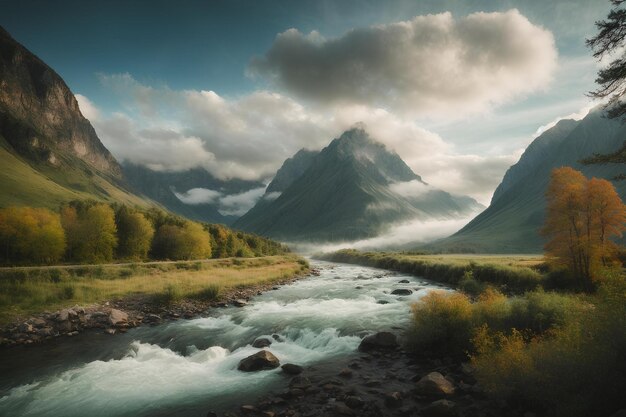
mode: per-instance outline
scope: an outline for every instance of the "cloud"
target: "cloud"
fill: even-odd
[[[391,227],[389,231],[377,237],[350,242],[331,243],[323,244],[315,244],[297,243],[289,242],[290,247],[301,253],[329,252],[349,248],[363,250],[408,248],[449,236],[460,229],[470,221],[477,213],[464,218],[451,220],[414,220],[397,224]]]
[[[247,72],[254,77],[262,77],[296,95],[323,104],[361,104],[392,109],[401,113],[418,114],[432,114],[443,113],[448,117],[455,117],[462,113],[474,113],[548,86],[557,65],[557,53],[552,33],[532,23],[517,10],[513,9],[507,12],[477,13],[455,20],[450,12],[434,15],[418,16],[408,21],[354,29],[337,38],[326,39],[316,31],[306,35],[295,29],[290,29],[278,35],[265,55],[253,58]]]
[[[144,86],[127,75],[105,77],[107,88],[120,92],[125,111],[105,116],[100,110],[98,119],[91,120],[101,140],[117,158],[145,165],[153,169],[177,171],[200,166],[220,179],[266,180],[270,178],[285,160],[302,148],[319,150],[356,124],[363,124],[371,136],[399,154],[407,164],[429,184],[455,193],[468,194],[484,204],[488,204],[490,196],[514,158],[496,156],[458,155],[454,146],[446,142],[437,134],[422,128],[413,121],[401,117],[386,110],[363,105],[353,104],[331,109],[309,108],[286,96],[266,91],[259,91],[236,98],[226,98],[213,91],[177,90]],[[450,172],[455,173],[452,181],[445,181]]]
[[[419,196],[428,192],[432,188],[425,184],[417,180],[414,180],[406,182],[400,182],[392,183],[389,188],[394,192],[399,195],[408,198]]]
[[[265,192],[265,187],[259,187],[261,188],[252,189],[242,193],[224,196],[220,200],[220,205],[219,212],[223,215],[228,215],[241,216],[243,215],[252,208]]]
[[[222,194],[218,191],[202,188],[193,188],[183,193],[179,193],[174,191],[175,196],[181,201],[186,204],[192,205],[205,204],[213,204],[219,201]]]
[[[251,209],[263,195],[266,187],[260,187],[240,193],[227,195],[219,191],[203,188],[194,188],[181,193],[174,191],[175,196],[184,203],[189,205],[208,204],[217,205],[220,214],[227,215],[241,216]]]
[[[96,106],[86,97],[80,94],[76,94],[75,97],[78,103],[80,110],[84,117],[93,122],[94,121],[100,119],[100,113]]]

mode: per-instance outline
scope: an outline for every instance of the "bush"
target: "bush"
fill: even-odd
[[[546,415],[579,417],[610,415],[616,411],[626,407],[626,397],[622,394],[626,376],[626,283],[624,278],[612,278],[603,284],[593,302],[593,306],[583,305],[582,312],[592,310],[594,314],[580,314],[582,310],[567,312],[568,303],[554,295],[534,294],[528,299],[527,314],[536,320],[541,314],[560,324],[538,336],[533,336],[514,330],[507,335],[483,325],[472,339],[476,352],[472,359],[479,383],[494,397],[506,400],[511,405],[520,405]]]
[[[460,290],[472,296],[477,296],[481,293],[486,289],[486,285],[474,279],[473,274],[471,270],[467,270],[464,274],[462,279],[459,281],[458,286]]]
[[[421,299],[419,303],[415,304],[412,309],[414,323],[409,335],[410,345],[413,350],[427,355],[437,352],[444,355],[463,356],[469,350],[473,324],[473,315],[471,302],[465,295],[458,293],[437,292],[433,291]]]
[[[492,331],[501,332],[508,336],[515,329],[521,330],[530,338],[541,334],[564,324],[567,318],[585,310],[589,307],[577,297],[553,293],[533,292],[522,296],[509,298],[493,288],[488,286],[473,304],[468,297],[460,293],[432,292],[413,306],[413,327],[410,333],[410,344],[413,349],[424,354],[448,355],[459,357],[465,357],[472,352],[472,338],[479,328],[485,325]]]
[[[175,303],[182,298],[182,293],[180,289],[177,285],[169,284],[162,293],[156,296],[157,300],[157,303],[162,304],[170,305]]]
[[[218,299],[221,290],[220,286],[215,284],[211,284],[197,293],[196,298],[206,301],[213,301],[217,299]]]

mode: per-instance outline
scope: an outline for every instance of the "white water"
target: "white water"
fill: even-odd
[[[306,366],[355,353],[362,336],[373,331],[407,326],[410,318],[410,305],[434,287],[414,277],[392,274],[370,268],[314,262],[321,270],[320,277],[312,277],[264,294],[245,307],[218,310],[216,316],[175,322],[155,327],[138,328],[123,336],[104,339],[104,344],[89,348],[96,351],[107,348],[106,344],[117,344],[126,353],[102,360],[88,360],[61,368],[43,363],[29,383],[7,389],[0,399],[0,416],[79,416],[206,415],[206,411],[238,406],[249,398],[285,384],[287,379],[277,370],[243,374],[236,369],[239,361],[259,350],[250,346],[257,337],[279,334],[281,341],[276,341],[268,348],[283,363],[294,363]],[[409,288],[415,291],[411,296],[401,297],[389,294],[395,288]],[[410,284],[398,284],[402,279],[408,279]]]

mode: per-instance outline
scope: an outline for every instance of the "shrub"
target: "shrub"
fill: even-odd
[[[169,284],[162,293],[156,296],[158,303],[163,304],[168,304],[166,305],[174,304],[182,298],[182,293],[180,289],[177,285]]]
[[[217,299],[218,299],[221,290],[220,286],[215,284],[211,284],[200,291],[196,294],[196,298],[206,301],[213,301]]]
[[[461,291],[468,294],[473,296],[477,296],[481,293],[486,289],[486,285],[474,279],[473,274],[471,270],[467,270],[464,274],[462,279],[459,281],[458,286]]]
[[[626,374],[626,285],[624,278],[614,278],[608,279],[601,287],[598,294],[593,300],[593,307],[584,304],[582,310],[593,310],[593,314],[579,314],[580,310],[567,313],[567,303],[557,295],[533,294],[529,297],[527,311],[529,317],[552,316],[551,321],[563,323],[535,337],[514,330],[510,335],[493,331],[484,325],[475,334],[473,341],[476,352],[472,359],[479,383],[494,397],[505,400],[512,405],[522,405],[546,415],[580,417],[594,415],[609,415],[626,406],[623,390]]]
[[[435,352],[456,356],[464,355],[470,347],[470,340],[473,326],[472,307],[470,300],[464,294],[433,291],[424,297],[412,307],[413,319],[413,326],[410,332],[410,342],[411,348],[418,352],[429,355]]]

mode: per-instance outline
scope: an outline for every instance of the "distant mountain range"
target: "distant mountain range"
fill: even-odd
[[[536,138],[526,150],[518,162],[509,169],[495,192],[489,207],[458,232],[447,238],[426,246],[426,249],[457,252],[521,253],[538,253],[543,251],[544,240],[538,232],[544,223],[546,206],[545,195],[551,172],[555,167],[570,166],[583,172],[586,176],[611,179],[623,173],[622,164],[592,165],[584,166],[579,161],[596,153],[606,154],[617,150],[626,138],[626,126],[619,121],[606,119],[600,109],[594,109],[581,121],[563,120]],[[626,181],[615,181],[614,184],[621,197],[626,200]]]
[[[266,194],[255,207],[234,223],[233,227],[283,240],[312,242],[354,240],[377,236],[385,231],[391,224],[414,219],[447,219],[461,217],[485,208],[469,197],[458,197],[429,186],[405,164],[398,155],[373,139],[362,129],[352,129],[333,141],[320,152],[300,151],[284,163],[273,181],[267,188]]]

